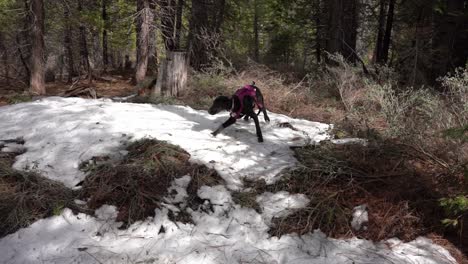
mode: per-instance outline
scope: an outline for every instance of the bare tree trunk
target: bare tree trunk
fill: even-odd
[[[108,34],[107,30],[108,26],[107,4],[107,0],[102,0],[102,17],[104,24],[102,36],[103,54],[102,53],[103,59],[103,68],[104,72],[106,71],[109,63],[108,52]]]
[[[214,32],[216,33],[220,33],[221,29],[221,27],[224,21],[225,3],[227,1],[223,0],[216,0],[214,1],[215,5],[215,9],[214,20],[215,20],[214,27]]]
[[[176,15],[175,10],[175,0],[161,0],[161,26],[162,36],[164,41],[165,47],[167,51],[173,51],[175,48],[175,36],[174,32],[175,26],[175,19]]]
[[[382,58],[383,40],[385,33],[386,10],[387,2],[389,0],[380,0],[380,9],[379,14],[378,31],[376,45],[374,53],[374,61],[378,63],[382,63],[383,62]]]
[[[2,54],[1,58],[3,63],[4,71],[4,77],[6,81],[6,84],[9,85],[10,78],[9,75],[8,55],[8,51],[5,43],[6,41],[4,37],[3,38],[3,34],[0,30],[0,53]]]
[[[432,37],[432,58],[433,64],[430,77],[432,82],[436,82],[437,78],[458,67],[464,67],[468,58],[468,16],[466,15],[468,12],[468,4],[466,0],[448,0],[444,3],[444,13],[435,13],[433,22],[434,28],[434,33]]]
[[[393,26],[393,22],[395,5],[396,0],[390,0],[389,5],[386,24],[385,35],[383,39],[382,48],[382,62],[385,63],[388,61],[388,57],[390,48],[391,40],[391,35]]]
[[[27,81],[29,84],[31,73],[27,60],[26,55],[25,55],[23,50],[21,47],[22,45],[21,40],[20,33],[17,33],[16,36],[16,43],[18,52],[20,59],[21,62],[24,68],[26,73]]]
[[[31,68],[30,91],[32,94],[43,95],[46,93],[45,84],[45,72],[44,49],[44,5],[43,0],[31,0],[30,7],[32,14],[31,41],[32,45],[31,64]]]
[[[136,29],[137,27],[137,61],[136,66],[135,79],[136,83],[143,81],[146,76],[149,55],[148,50],[149,35],[150,29],[149,19],[151,15],[151,12],[148,0],[137,0],[137,11],[138,15]]]
[[[88,77],[88,82],[91,83],[92,81],[92,71],[89,60],[89,54],[87,45],[86,34],[86,29],[83,22],[82,21],[80,17],[80,24],[79,28],[80,32],[80,46],[81,64],[85,69],[87,73]],[[81,16],[82,9],[83,11],[82,2],[84,0],[78,0],[78,10]]]
[[[156,75],[158,70],[158,63],[157,40],[157,32],[155,24],[154,25],[156,14],[156,1],[150,1],[150,11],[151,9],[149,20],[149,36],[148,51],[149,53],[147,71],[147,75]]]
[[[208,64],[208,51],[203,39],[203,34],[208,33],[203,31],[208,29],[208,11],[206,3],[204,0],[192,0],[190,26],[188,39],[189,43],[188,45],[190,54],[190,62],[192,67],[196,70],[200,70]]]
[[[254,2],[254,21],[253,25],[254,37],[254,60],[257,62],[259,62],[259,31],[258,26],[259,28],[258,21],[259,11],[258,4],[258,0],[253,0]]]
[[[349,61],[354,63],[357,59],[356,48],[357,37],[358,19],[358,0],[342,0],[343,11],[342,12],[342,26],[341,30],[343,35],[341,41],[341,52],[345,58]]]
[[[68,5],[64,6],[64,10],[65,25],[66,23],[65,29],[64,44],[68,60],[68,75],[67,82],[70,83],[72,82],[72,79],[75,74],[74,65],[73,53],[72,32],[70,18],[70,11]]]
[[[342,5],[341,0],[330,0],[325,2],[329,5],[327,6],[328,12],[328,33],[326,47],[327,51],[332,54],[337,52],[341,52],[341,35],[340,31],[341,27]]]
[[[321,19],[320,21],[321,13],[321,8],[320,1],[322,0],[316,0],[315,3],[315,14],[316,34],[316,44],[315,49],[316,59],[318,63],[320,63],[322,59],[321,58],[321,52],[322,36],[321,31],[322,33]]]
[[[180,39],[182,24],[182,17],[184,4],[184,0],[178,0],[176,12],[175,31],[175,35],[174,46],[175,50],[179,50],[181,47],[180,43]]]

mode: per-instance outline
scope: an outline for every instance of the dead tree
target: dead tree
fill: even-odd
[[[188,56],[187,52],[168,51],[167,55],[165,60],[161,62],[160,68],[158,74],[158,79],[156,85],[152,94],[154,96],[179,96],[181,92],[185,90],[187,82],[188,70]]]

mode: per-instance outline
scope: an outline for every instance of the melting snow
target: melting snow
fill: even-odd
[[[125,230],[120,230],[121,223],[115,221],[117,211],[115,207],[106,205],[95,211],[95,217],[83,214],[75,215],[66,208],[61,215],[40,220],[25,228],[0,240],[0,263],[299,263],[408,263],[447,264],[456,262],[446,250],[425,238],[420,238],[408,243],[393,239],[376,243],[359,239],[340,240],[328,238],[318,230],[300,237],[294,234],[272,238],[268,233],[271,218],[286,215],[295,210],[305,207],[309,201],[304,195],[284,192],[260,194],[257,199],[263,213],[234,204],[229,189],[242,189],[242,178],[263,179],[269,184],[281,177],[280,170],[296,164],[290,146],[316,142],[328,138],[329,125],[294,119],[282,115],[270,114],[271,124],[262,124],[265,143],[258,143],[255,134],[254,124],[241,121],[214,139],[209,133],[228,117],[226,116],[210,116],[206,112],[180,106],[146,105],[112,102],[108,100],[87,100],[76,98],[47,98],[40,101],[9,106],[0,108],[0,139],[24,137],[26,152],[18,157],[13,167],[20,169],[33,169],[52,179],[60,181],[72,188],[86,176],[78,170],[79,164],[95,156],[108,155],[117,157],[126,154],[120,152],[129,139],[152,137],[179,145],[190,153],[194,162],[200,162],[217,170],[227,183],[227,186],[202,186],[197,193],[200,198],[205,200],[206,207],[202,210],[183,209],[192,215],[193,224],[174,223],[168,219],[168,210],[181,210],[187,197],[186,189],[191,179],[188,175],[174,181],[165,200],[166,208],[156,210],[156,217],[135,223]],[[287,122],[301,131],[278,127],[283,122]]]
[[[130,139],[139,139],[145,137],[152,137],[181,146],[191,154],[192,161],[207,164],[217,170],[226,181],[231,189],[239,188],[242,184],[242,177],[265,179],[270,184],[280,177],[279,173],[282,169],[294,165],[296,161],[289,147],[293,145],[303,145],[308,142],[317,142],[328,138],[329,125],[310,121],[293,119],[283,115],[270,114],[271,124],[261,123],[265,143],[258,143],[253,122],[248,123],[242,120],[225,130],[215,138],[210,133],[228,118],[228,112],[224,115],[212,116],[205,111],[198,111],[182,106],[117,103],[107,100],[88,100],[77,98],[50,97],[36,102],[0,107],[0,139],[23,137],[28,151],[18,157],[14,167],[18,169],[33,169],[52,179],[63,182],[66,186],[73,187],[86,177],[78,168],[81,162],[89,160],[94,156],[107,155],[121,155],[118,150],[123,148],[122,144]],[[302,131],[295,131],[288,128],[281,128],[276,124],[287,122]]]
[[[296,194],[292,195],[285,191],[281,191],[273,194],[269,192],[264,193],[258,196],[256,200],[260,206],[262,210],[262,214],[266,222],[270,223],[271,219],[275,217],[283,217],[288,215],[295,210],[303,208],[307,206],[310,201],[305,195],[301,194]]]
[[[361,229],[365,223],[366,224],[369,221],[368,218],[367,206],[365,205],[360,205],[353,208],[353,218],[351,222],[351,227],[357,231],[361,230]]]

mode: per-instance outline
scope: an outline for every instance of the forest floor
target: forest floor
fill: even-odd
[[[214,139],[209,133],[225,119],[225,115],[213,116],[186,106],[138,104],[86,99],[49,97],[36,101],[0,108],[0,140],[21,138],[25,142],[3,144],[2,153],[18,152],[13,167],[20,171],[31,171],[63,184],[65,189],[73,191],[71,203],[66,191],[60,193],[64,198],[62,204],[47,205],[53,209],[40,217],[50,216],[7,236],[0,240],[0,258],[6,263],[63,262],[102,263],[335,263],[445,263],[466,263],[466,257],[443,236],[431,215],[442,214],[437,207],[438,188],[450,192],[455,183],[442,187],[443,177],[437,168],[415,156],[401,158],[412,151],[400,151],[406,147],[393,142],[376,145],[353,139],[333,140],[332,126],[272,113],[270,125],[262,122],[265,144],[257,143],[252,124],[241,122]],[[135,89],[126,78],[112,77],[112,81],[99,81],[92,84],[98,95],[104,97],[124,97],[135,93]],[[115,189],[131,190],[143,185],[157,185],[159,197],[150,196],[152,189],[143,188],[136,192],[107,193],[103,182]],[[0,97],[5,105],[31,100],[14,91]],[[163,168],[164,184],[152,183],[148,174],[154,168]],[[69,89],[68,84],[48,86],[51,97]],[[184,98],[176,103],[203,109],[202,103]],[[321,118],[304,116],[300,113],[291,115],[333,122],[324,109]],[[121,175],[139,175],[135,182],[118,182]],[[3,154],[0,158],[12,165],[15,154]],[[141,197],[141,199],[130,199],[125,203],[115,197]],[[439,183],[433,180],[426,172],[439,175]],[[191,167],[186,162],[201,164],[205,169]],[[148,153],[147,149],[164,149],[162,153]],[[179,146],[185,150],[174,149],[171,144]],[[15,184],[10,180],[0,185]],[[169,142],[150,141],[150,138]],[[137,207],[144,208],[139,211],[132,211]]]

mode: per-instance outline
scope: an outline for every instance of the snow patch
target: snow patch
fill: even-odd
[[[257,196],[256,200],[262,210],[262,215],[267,223],[270,223],[274,217],[284,217],[299,209],[304,208],[309,204],[310,200],[305,195],[301,194],[289,194],[289,192],[283,191],[275,193],[266,192],[258,196]]]
[[[167,209],[157,210],[155,218],[133,224],[127,230],[119,230],[118,226],[101,219],[82,214],[75,215],[67,208],[61,215],[37,221],[30,226],[0,240],[0,263],[171,263],[288,263],[295,264],[318,263],[403,263],[452,264],[456,263],[446,250],[423,238],[407,243],[394,239],[377,243],[359,239],[339,240],[328,238],[319,231],[300,237],[296,235],[285,235],[280,238],[267,236],[267,228],[260,215],[253,210],[239,207],[224,216],[194,212],[195,225],[178,223],[177,225],[167,219]]]
[[[368,223],[369,219],[368,218],[367,206],[365,205],[360,205],[353,208],[353,212],[352,216],[353,216],[351,223],[352,228],[357,231],[361,230],[362,227],[365,231],[367,228],[366,226],[362,226],[367,223]]]
[[[24,137],[27,152],[18,156],[14,166],[18,169],[33,169],[52,179],[63,182],[66,186],[73,187],[85,177],[78,167],[81,162],[89,160],[94,156],[125,155],[124,146],[129,140],[153,137],[181,146],[191,154],[191,161],[207,164],[217,170],[228,186],[202,186],[196,194],[207,202],[197,210],[184,207],[188,195],[186,189],[191,180],[189,175],[174,180],[168,190],[169,194],[164,200],[168,207],[155,210],[155,217],[134,223],[125,230],[118,229],[122,224],[115,221],[118,213],[114,206],[105,205],[95,211],[96,217],[83,214],[74,214],[67,208],[60,215],[37,221],[30,226],[0,239],[0,263],[228,263],[289,263],[293,264],[320,263],[404,263],[448,264],[457,263],[446,250],[427,239],[420,238],[408,243],[395,239],[375,243],[357,238],[342,240],[327,238],[320,230],[300,237],[294,234],[272,237],[268,234],[271,218],[284,216],[307,205],[310,201],[303,195],[284,192],[262,194],[256,198],[263,210],[262,214],[234,203],[228,189],[241,189],[244,176],[253,180],[263,179],[269,184],[281,178],[280,171],[297,163],[289,147],[313,143],[330,138],[326,131],[332,126],[324,124],[295,119],[272,113],[271,124],[262,124],[265,143],[257,143],[254,125],[240,121],[215,138],[209,133],[226,119],[228,115],[210,116],[204,111],[196,111],[188,107],[176,106],[117,103],[107,100],[92,100],[51,97],[28,103],[0,107],[0,138]],[[167,218],[169,210],[184,210],[191,215],[194,224],[174,223]],[[279,127],[280,123],[289,123],[299,131],[284,127]]]
[[[181,146],[191,154],[191,161],[206,164],[214,168],[224,179],[229,189],[238,189],[242,187],[242,178],[246,177],[253,180],[263,179],[268,183],[272,183],[281,177],[278,173],[285,168],[293,166],[297,161],[289,147],[321,141],[329,138],[327,132],[331,125],[291,118],[274,113],[270,114],[271,124],[261,123],[265,143],[258,143],[253,122],[239,121],[216,137],[209,134],[228,118],[228,112],[213,117],[205,111],[198,111],[184,106],[119,103],[106,99],[92,100],[72,98],[49,97],[37,101],[7,106],[0,108],[0,138],[15,138],[20,136],[24,137],[27,152],[17,157],[14,168],[22,170],[33,169],[45,176],[63,183],[71,188],[84,179],[85,174],[78,169],[81,162],[89,160],[94,156],[103,156],[117,153],[124,148],[123,144],[129,141],[151,136]],[[296,131],[276,125],[287,121],[301,131]]]

